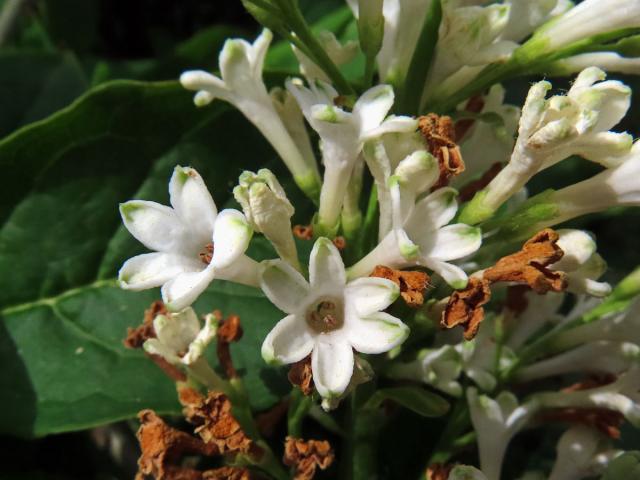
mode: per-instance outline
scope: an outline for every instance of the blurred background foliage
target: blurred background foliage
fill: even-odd
[[[0,479],[132,478],[137,454],[134,436],[136,421],[126,420],[109,426],[33,439],[54,432],[66,432],[90,426],[81,390],[77,402],[48,407],[37,382],[49,388],[65,375],[68,382],[85,383],[97,372],[79,370],[75,362],[56,366],[20,362],[29,354],[46,356],[44,351],[66,348],[67,337],[58,341],[56,329],[62,314],[118,350],[127,325],[135,325],[153,294],[129,297],[114,293],[111,285],[80,301],[61,301],[56,315],[39,320],[30,306],[93,280],[110,279],[122,260],[140,248],[119,227],[116,205],[132,192],[165,202],[167,177],[176,162],[194,164],[210,183],[219,206],[231,201],[228,195],[241,169],[267,165],[283,172],[271,149],[242,117],[220,104],[204,112],[192,107],[190,93],[180,91],[174,80],[186,69],[216,70],[218,53],[226,37],[254,38],[260,29],[237,0],[25,0],[17,17],[11,17],[10,0],[0,0],[0,139],[0,164],[7,185],[0,194],[0,291],[0,358],[3,362],[0,381],[0,447]],[[244,372],[255,370],[247,381],[256,394],[255,409],[265,409],[288,390],[283,372],[262,368],[258,344],[278,314],[250,295],[223,287],[204,296],[202,305],[223,301],[228,313],[246,313],[243,319],[257,322],[243,348],[234,352]],[[433,440],[429,434],[443,425],[403,410],[381,433],[380,465],[383,478],[414,478]],[[640,263],[640,213],[631,208],[583,218],[573,224],[595,232],[601,253],[610,264],[607,280],[616,281]],[[333,30],[343,38],[356,38],[356,28],[342,0],[299,0],[309,23]],[[572,158],[535,177],[531,185],[532,192],[563,186],[592,175],[599,167]],[[540,437],[534,433],[523,434],[513,465],[541,467],[541,454],[551,459],[555,436]],[[275,84],[298,69],[288,45],[276,43],[267,58],[267,81]],[[144,377],[159,378],[152,365],[132,367],[146,361],[141,355],[127,359],[130,377],[112,392],[117,397]],[[130,136],[123,140],[116,135],[91,143],[86,139],[103,131],[94,115],[117,109],[119,126],[106,128]],[[175,413],[175,401],[158,398],[174,395],[169,382],[144,391],[154,399],[154,407]],[[532,79],[513,81],[507,85],[509,101],[520,105]],[[620,129],[640,134],[640,111],[637,99]],[[297,223],[307,222],[312,209],[297,191],[289,190],[298,207]],[[117,79],[173,82],[152,87],[118,83],[102,92],[99,87]],[[31,126],[64,108],[97,86],[78,108]],[[107,411],[98,418],[124,418],[138,406],[134,398],[116,416]],[[344,73],[354,80],[363,69],[359,58]],[[270,255],[259,242],[252,247],[256,258]],[[38,336],[42,339],[23,348],[16,339]],[[638,434],[629,430],[624,436],[629,445],[637,445]],[[62,425],[60,416],[77,419],[77,424]],[[568,88],[568,80],[553,81],[558,89]],[[113,362],[96,362],[96,368],[112,368]],[[633,77],[620,78],[632,86],[638,85]],[[107,309],[112,304],[123,305],[117,313]],[[72,389],[61,380],[59,390]],[[118,371],[99,372],[112,378]],[[261,312],[260,319],[250,318],[252,312]],[[86,259],[75,250],[88,250]],[[72,216],[79,207],[81,218]],[[98,407],[108,410],[108,401]]]

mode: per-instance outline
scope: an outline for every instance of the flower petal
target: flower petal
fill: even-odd
[[[340,288],[346,284],[346,275],[343,261],[338,250],[332,242],[328,238],[320,237],[315,243],[310,255],[309,266],[309,272],[310,284],[313,289],[325,287],[330,287]]]
[[[198,91],[198,96],[202,92],[209,94],[210,98],[208,98],[207,103],[209,103],[216,97],[229,101],[231,93],[227,88],[224,82],[219,78],[205,71],[199,70],[193,70],[182,73],[180,77],[180,82],[185,89]]]
[[[222,78],[229,89],[233,91],[236,97],[244,97],[242,96],[254,97],[262,92],[257,91],[260,84],[266,95],[266,88],[263,86],[261,78],[255,76],[254,71],[250,62],[252,45],[241,39],[227,39],[219,56],[219,66],[222,74]]]
[[[178,311],[190,306],[207,287],[215,277],[215,268],[210,264],[208,267],[198,272],[187,272],[179,275],[163,285],[161,291],[163,301],[169,310],[174,311]]]
[[[409,333],[409,329],[403,322],[389,314],[383,312],[379,312],[365,317],[351,317],[347,320],[348,324],[348,333],[349,341],[355,350],[362,353],[375,354],[386,352],[392,349],[403,342],[407,337]]]
[[[265,294],[273,304],[286,313],[292,313],[299,310],[302,304],[309,293],[309,286],[304,277],[287,262],[278,259],[261,262],[260,286]]]
[[[118,275],[118,280],[121,288],[131,290],[143,290],[160,286],[181,273],[192,271],[199,271],[202,264],[196,261],[181,255],[154,252],[154,253],[143,254],[133,257],[125,262],[121,268]]]
[[[458,209],[457,198],[458,193],[455,189],[446,187],[439,189],[417,202],[410,215],[406,223],[406,229],[415,241],[419,242],[419,238],[432,235],[431,232],[450,222],[454,217]]]
[[[400,291],[399,287],[392,281],[382,278],[367,277],[369,278],[360,278],[348,283],[345,292],[345,300],[353,306],[358,316],[366,316],[384,310],[398,298]]]
[[[215,222],[217,215],[217,208],[202,178],[194,168],[176,166],[169,185],[170,202],[181,221],[188,226],[190,232],[198,236],[201,241],[208,242],[212,237]]]
[[[378,126],[361,133],[361,139],[365,140],[391,133],[401,133],[414,132],[418,126],[417,120],[411,117],[403,116],[397,116],[391,115]]]
[[[470,226],[465,224],[454,224],[443,227],[432,233],[432,236],[425,242],[420,242],[421,253],[426,256],[446,261],[462,258],[476,251],[480,248],[482,241],[482,234],[479,228]]]
[[[355,104],[353,110],[353,114],[359,121],[361,134],[380,126],[393,104],[394,100],[394,93],[391,85],[378,85],[368,90],[362,94]]]
[[[248,222],[243,214],[237,210],[229,209],[224,209],[218,216],[215,222],[213,236],[214,249],[211,264],[218,268],[224,268],[228,266],[236,260],[241,255],[245,252],[249,245],[253,232]]]
[[[262,356],[267,363],[285,364],[289,364],[297,362],[303,359],[310,354],[314,346],[314,339],[309,330],[303,317],[295,315],[289,315],[278,322],[275,326],[269,333],[263,342],[261,352]]]
[[[133,200],[120,205],[120,212],[125,226],[134,237],[149,249],[162,252],[183,252],[188,248],[184,242],[186,231],[173,209],[155,202],[138,200]]]
[[[256,78],[261,78],[265,59],[269,47],[273,38],[272,32],[268,29],[264,28],[261,33],[254,42],[250,51],[251,58],[251,62],[253,65],[253,72]]]
[[[468,282],[468,276],[461,268],[455,265],[432,258],[424,258],[420,261],[423,265],[431,269],[445,280],[445,282],[455,289],[461,289],[465,288]]]
[[[312,370],[315,387],[323,398],[338,397],[345,391],[349,384],[353,373],[354,363],[354,357],[352,348],[350,344],[346,342],[337,342],[333,343],[325,341],[321,341],[316,343],[312,353]]]

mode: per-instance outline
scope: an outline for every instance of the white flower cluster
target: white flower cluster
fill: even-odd
[[[483,282],[483,271],[520,246],[509,242],[581,215],[621,205],[640,205],[640,149],[629,134],[610,131],[629,111],[631,90],[620,81],[606,80],[604,70],[615,52],[568,54],[545,65],[555,71],[585,65],[566,94],[546,95],[553,86],[545,80],[532,85],[522,109],[504,103],[505,91],[497,82],[456,108],[456,139],[434,134],[440,145],[434,148],[417,117],[404,115],[395,99],[411,72],[424,36],[420,20],[441,4],[440,20],[430,68],[417,98],[418,110],[467,86],[495,70],[525,61],[534,52],[559,52],[583,39],[640,25],[640,0],[586,0],[577,6],[562,0],[462,1],[388,0],[370,3],[380,7],[385,31],[376,58],[380,84],[363,87],[359,96],[339,92],[331,74],[293,32],[291,36],[303,78],[291,78],[269,92],[263,79],[263,66],[272,35],[266,28],[252,45],[243,40],[228,40],[220,54],[220,77],[201,71],[187,71],[179,79],[185,88],[196,91],[195,104],[203,107],[218,97],[232,104],[265,135],[292,174],[296,183],[318,207],[312,224],[315,241],[307,265],[300,261],[291,223],[296,208],[271,170],[243,171],[233,193],[242,210],[218,210],[201,176],[193,168],[176,166],[168,186],[170,207],[139,199],[120,205],[124,226],[151,252],[128,259],[119,272],[120,286],[134,291],[158,287],[168,311],[153,321],[157,337],[146,342],[145,349],[177,366],[194,366],[217,331],[210,315],[202,328],[191,306],[213,281],[224,280],[258,288],[285,315],[264,339],[261,351],[266,363],[293,364],[310,359],[313,384],[326,409],[334,408],[362,377],[363,355],[389,353],[379,373],[394,379],[415,380],[466,403],[477,438],[481,471],[459,465],[448,477],[500,480],[504,455],[511,439],[540,413],[550,409],[597,409],[617,412],[635,425],[640,424],[640,347],[638,302],[598,314],[603,305],[592,299],[613,295],[610,284],[598,280],[607,269],[590,232],[574,229],[559,229],[554,262],[546,265],[536,256],[523,267],[563,279],[561,292],[525,291],[518,308],[508,305],[485,312],[465,296],[465,306],[484,319],[474,340],[462,340],[459,330],[431,331],[432,340],[397,358],[415,320],[393,305],[407,286],[398,281],[370,276],[379,265],[395,271],[411,268],[426,276],[433,297],[420,308],[419,314],[439,324],[452,300]],[[549,479],[581,478],[598,473],[618,453],[598,431],[584,425],[571,427],[558,442],[558,458]],[[574,155],[601,165],[604,171],[589,179],[527,200],[526,185],[534,175]],[[533,391],[520,401],[509,387],[561,375],[587,372],[616,376],[615,381],[568,392]],[[322,33],[317,40],[336,69],[357,54],[356,43],[340,43],[333,34]],[[377,232],[364,222],[359,205],[368,170],[377,200]],[[280,258],[257,262],[248,251],[254,232],[264,234]],[[448,179],[444,148],[462,153],[464,174]],[[520,276],[510,276],[490,288],[496,296],[511,293],[515,284],[527,284]],[[376,17],[355,0],[348,2],[357,18]],[[475,181],[481,183],[459,210],[462,189]],[[348,238],[344,258],[333,241],[340,232]],[[320,163],[317,159],[308,126],[319,136]],[[483,174],[496,166],[503,168],[486,181]],[[562,315],[561,305],[574,301],[575,308]]]

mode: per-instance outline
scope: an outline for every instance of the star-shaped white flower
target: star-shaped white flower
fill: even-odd
[[[218,97],[232,104],[252,122],[272,145],[292,173],[296,182],[304,192],[312,196],[317,195],[319,177],[315,160],[300,149],[288,131],[277,111],[262,79],[262,74],[265,57],[272,38],[271,32],[265,28],[253,44],[240,39],[228,39],[218,57],[222,79],[202,70],[187,71],[181,75],[180,80],[184,88],[197,91],[194,100],[197,106],[205,106]]]
[[[358,99],[350,112],[334,105],[334,100],[339,96],[337,91],[330,85],[321,81],[312,82],[311,87],[307,88],[297,79],[287,81],[287,88],[296,98],[306,119],[320,137],[325,170],[318,215],[318,223],[331,232],[336,226],[353,169],[362,150],[364,142],[387,133],[413,131],[417,128],[417,121],[409,117],[387,116],[394,102],[393,89],[388,85],[378,85],[368,90]]]
[[[462,258],[475,252],[480,247],[482,239],[480,229],[461,223],[448,225],[457,212],[457,191],[452,188],[441,188],[416,202],[416,197],[433,183],[438,176],[433,174],[432,158],[423,152],[422,157],[424,165],[422,171],[412,168],[412,175],[400,175],[406,163],[415,165],[416,157],[421,155],[417,152],[401,162],[396,171],[396,175],[390,179],[390,187],[393,215],[393,228],[374,250],[349,269],[349,276],[353,278],[368,275],[376,265],[385,265],[392,268],[400,268],[419,265],[433,270],[454,288],[464,288],[468,280],[467,274],[459,267],[447,262]]]
[[[125,262],[119,273],[119,282],[122,289],[141,290],[162,286],[162,300],[170,310],[177,311],[191,305],[215,278],[230,280],[249,285],[257,286],[258,263],[244,255],[253,233],[244,215],[236,210],[228,209],[218,213],[214,202],[201,177],[193,168],[177,166],[169,183],[170,207],[149,201],[135,200],[121,204],[120,211],[125,226],[134,237],[153,252],[136,256]]]
[[[148,353],[162,356],[166,360],[175,365],[189,366],[196,362],[203,354],[207,346],[216,335],[217,329],[217,322],[212,314],[205,316],[205,325],[201,327],[198,317],[192,308],[189,307],[178,312],[157,315],[152,322],[157,337],[146,340],[143,346]]]
[[[354,369],[354,350],[362,353],[373,354],[387,352],[404,341],[408,334],[409,328],[398,319],[382,311],[392,304],[399,295],[399,289],[395,283],[382,278],[364,278],[347,283],[344,265],[337,248],[327,238],[321,238],[316,241],[310,256],[309,271],[309,283],[301,274],[288,264],[280,260],[264,261],[261,276],[261,286],[265,294],[276,306],[287,314],[272,330],[265,339],[262,348],[262,355],[267,362],[289,364],[298,362],[311,353],[314,384],[321,396],[329,399],[339,397],[349,385]]]

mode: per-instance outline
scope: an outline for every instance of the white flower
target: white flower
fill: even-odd
[[[316,241],[310,256],[309,282],[298,272],[286,263],[278,260],[264,262],[261,277],[261,286],[265,294],[274,304],[288,315],[275,326],[265,339],[262,348],[262,355],[267,362],[290,364],[301,360],[311,353],[314,384],[322,397],[330,399],[340,397],[348,386],[354,369],[354,351],[370,354],[386,352],[403,342],[408,334],[408,329],[400,320],[382,311],[395,301],[400,289],[391,281],[379,278],[364,278],[347,283],[343,262],[338,251],[331,241],[322,237]]]
[[[175,365],[189,366],[195,363],[203,354],[207,346],[216,335],[217,327],[217,322],[212,314],[205,316],[205,325],[201,328],[197,315],[192,308],[190,307],[178,312],[157,315],[152,322],[157,337],[146,340],[143,346],[148,353],[161,356],[169,362]]]
[[[640,0],[585,0],[556,19],[539,29],[532,39],[532,43],[549,52],[596,35],[626,28],[632,28],[640,26]]]
[[[481,471],[474,467],[466,465],[456,465],[451,471],[449,475],[447,480],[487,480],[487,478]]]
[[[606,71],[636,75],[640,74],[640,58],[623,56],[616,52],[594,52],[581,54],[569,57],[553,62],[551,66],[544,68],[549,74],[560,75],[564,76],[579,72],[588,67],[594,66]]]
[[[560,438],[556,447],[557,455],[549,480],[577,480],[594,477],[603,473],[609,461],[621,453],[612,448],[611,441],[595,429],[582,425],[576,425],[566,431]]]
[[[326,411],[333,410],[338,407],[341,400],[345,398],[359,386],[371,380],[374,376],[374,372],[370,364],[363,358],[357,355],[354,355],[354,368],[352,376],[347,387],[341,395],[337,397],[331,397],[323,398],[321,404],[322,408]]]
[[[119,282],[122,289],[141,290],[162,286],[162,299],[170,310],[178,311],[192,304],[214,278],[222,279],[257,286],[258,264],[244,254],[252,235],[252,230],[243,214],[231,208],[218,213],[215,204],[200,175],[193,168],[176,166],[169,184],[170,201],[172,208],[151,201],[133,200],[120,205],[120,212],[125,226],[134,237],[153,252],[136,256],[128,260],[119,271]]]
[[[510,4],[496,4],[483,7],[475,6],[457,7],[456,2],[449,0],[443,3],[443,15],[433,61],[425,87],[425,93],[430,93],[451,75],[463,67],[470,66],[474,67],[508,59],[517,46],[515,42],[500,39],[509,21]],[[440,93],[434,93],[431,98]]]
[[[333,33],[328,31],[321,31],[317,36],[318,41],[334,64],[340,66],[348,63],[355,58],[358,52],[358,44],[354,41],[348,41],[343,45],[339,42]],[[321,80],[325,82],[330,82],[329,78],[320,67],[319,67],[294,45],[292,44],[292,49],[300,65],[300,73],[310,82],[314,80]]]
[[[239,185],[234,188],[234,197],[242,207],[248,221],[255,231],[263,233],[273,245],[282,259],[290,263],[296,269],[300,269],[295,242],[292,233],[291,218],[294,213],[294,208],[288,199],[284,190],[273,173],[267,169],[260,169],[257,174],[247,171],[240,174]]]
[[[286,87],[296,98],[307,120],[320,136],[325,170],[318,215],[318,224],[328,232],[334,231],[337,224],[347,188],[353,169],[362,150],[364,142],[389,132],[412,131],[417,128],[417,121],[409,117],[386,117],[393,104],[394,96],[392,88],[387,85],[378,85],[366,91],[356,102],[351,113],[333,105],[338,93],[330,85],[320,81],[313,82],[309,90],[294,80],[289,80]]]
[[[474,253],[481,246],[481,230],[461,223],[451,225],[447,225],[455,216],[457,209],[457,191],[451,188],[441,188],[415,203],[416,192],[420,190],[428,179],[428,168],[423,175],[416,175],[410,178],[392,177],[390,183],[393,208],[393,229],[370,253],[348,270],[350,278],[367,275],[378,265],[385,265],[391,268],[399,268],[418,265],[432,269],[454,288],[464,288],[468,280],[466,273],[459,267],[448,262]],[[424,161],[428,161],[428,157],[423,156]]]
[[[594,296],[603,297],[611,293],[611,287],[608,283],[595,281],[606,271],[606,264],[600,255],[596,254],[596,241],[585,231],[570,229],[562,229],[557,231],[559,235],[558,245],[564,253],[561,260],[551,265],[550,269],[567,273],[568,286],[567,290],[574,293],[587,293]]]
[[[616,133],[608,131],[623,118],[630,105],[630,88],[617,81],[603,81],[606,74],[593,66],[580,73],[566,96],[554,96],[545,100],[546,93],[552,86],[546,81],[538,82],[530,90],[523,108],[516,145],[508,165],[493,179],[487,187],[477,194],[462,216],[462,220],[474,224],[484,220],[494,212],[508,199],[519,190],[537,173],[572,155],[578,155],[607,167],[617,166],[628,154],[632,144],[632,137],[625,133]]]
[[[193,101],[199,106],[207,105],[216,98],[220,98],[232,104],[239,110],[254,124],[273,146],[292,173],[297,184],[310,196],[316,195],[319,187],[319,176],[316,163],[302,153],[288,132],[273,104],[262,79],[262,73],[265,56],[272,38],[271,32],[265,29],[252,45],[241,39],[228,39],[220,53],[219,62],[222,79],[204,71],[188,71],[181,74],[180,81],[185,88],[198,91]]]
[[[477,435],[481,470],[486,476],[487,480],[499,480],[504,456],[508,445],[515,434],[520,431],[538,410],[538,403],[532,401],[519,405],[517,398],[511,392],[502,392],[494,399],[484,395],[479,395],[476,389],[472,387],[467,390],[467,398],[470,409],[472,423]]]
[[[622,414],[635,428],[640,426],[640,376],[640,366],[635,364],[614,382],[600,387],[570,392],[547,392],[535,394],[532,398],[545,408],[601,408],[616,411]]]
[[[430,2],[429,0],[384,0],[383,6],[384,26],[384,35],[381,49],[377,56],[378,70],[382,80],[397,86],[403,82],[412,59]],[[358,0],[348,0],[349,5],[352,9],[356,17],[358,17]]]
[[[626,312],[615,314],[610,314],[600,319],[579,325],[561,332],[554,338],[553,345],[558,350],[568,349],[589,342],[604,340],[620,342],[632,342],[637,345],[640,345],[640,302],[636,300],[631,305]]]
[[[540,26],[547,22],[548,20],[565,12],[573,5],[569,2],[565,2],[556,0],[508,0],[504,2],[510,5],[509,19],[507,24],[501,35],[501,39],[519,42],[523,40],[531,34]]]
[[[640,205],[640,183],[638,179],[640,175],[640,143],[636,142],[630,153],[618,167],[608,169],[588,179],[566,187],[554,192],[544,201],[554,207],[553,215],[543,221],[546,226],[550,226],[590,213],[602,211],[615,206],[635,206]]]
[[[587,372],[619,374],[625,371],[640,360],[640,346],[627,342],[615,342],[603,340],[584,344],[574,349],[527,366],[519,370],[516,377],[518,381],[525,382],[542,378],[576,372],[577,373]]]
[[[504,124],[498,125],[482,119],[475,120],[470,130],[460,141],[460,150],[465,163],[465,170],[462,175],[454,179],[454,185],[463,183],[480,176],[488,170],[494,163],[506,163],[511,155],[515,142],[514,138],[520,114],[520,109],[514,105],[504,104],[505,89],[500,85],[494,85],[483,99],[484,104],[481,114],[498,114]]]
[[[417,358],[414,361],[406,363],[393,363],[388,369],[387,374],[392,378],[421,381],[434,387],[450,395],[457,397],[461,396],[462,392],[462,387],[458,381],[462,368],[462,359],[456,348],[450,345],[445,345],[436,349],[425,349],[420,351]]]

